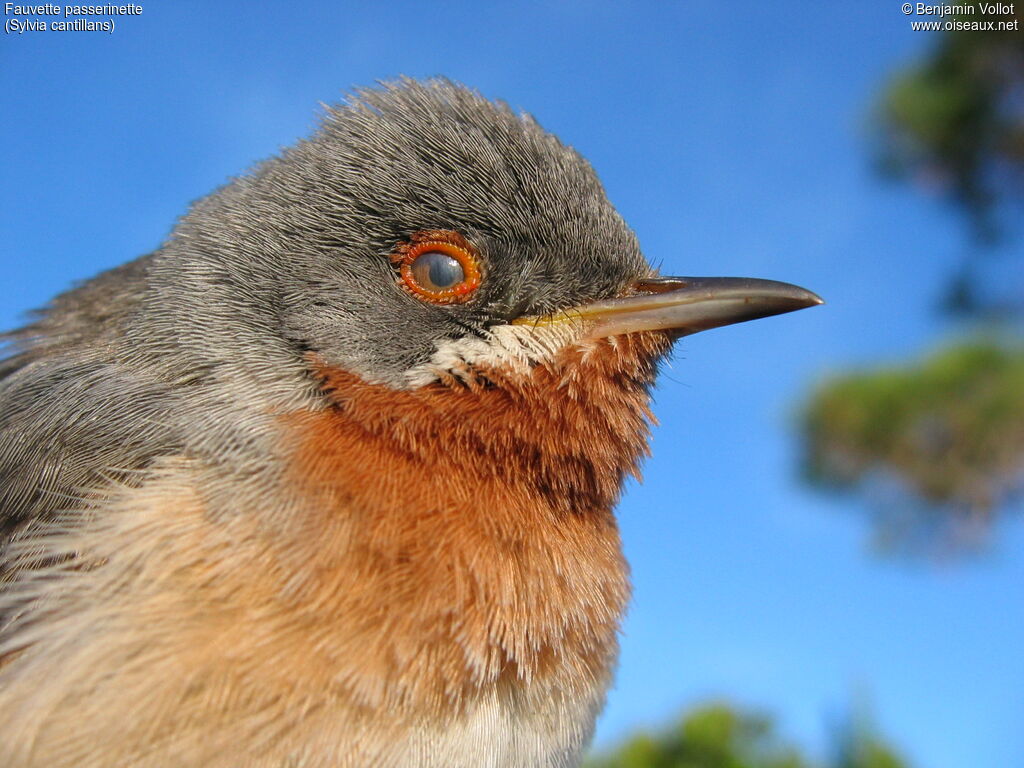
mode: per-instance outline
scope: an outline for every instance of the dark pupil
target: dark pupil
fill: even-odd
[[[458,260],[444,253],[436,251],[430,251],[418,256],[412,264],[413,275],[420,286],[429,290],[444,290],[452,288],[464,280],[465,276],[463,268]]]

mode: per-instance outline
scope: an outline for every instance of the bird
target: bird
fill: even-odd
[[[613,508],[648,450],[651,388],[676,339],[698,331],[814,306],[822,299],[795,285],[760,279],[666,277],[651,266],[587,160],[527,115],[451,80],[402,78],[355,90],[338,105],[324,106],[315,132],[192,204],[158,249],[69,289],[9,335],[0,368],[0,763],[11,768],[202,766],[206,768],[525,768],[578,766],[613,678],[621,622],[631,589]]]

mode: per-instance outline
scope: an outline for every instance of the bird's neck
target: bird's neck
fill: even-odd
[[[295,483],[315,499],[317,537],[304,545],[319,580],[316,600],[337,616],[343,641],[357,647],[362,671],[349,677],[359,696],[372,705],[379,691],[388,691],[391,707],[453,706],[503,685],[522,693],[543,680],[564,690],[604,691],[617,650],[616,633],[628,595],[627,574],[612,510],[626,474],[635,473],[646,450],[649,387],[668,340],[653,334],[617,339],[567,351],[556,361],[513,378],[482,370],[477,381],[440,383],[400,392],[321,365],[317,372],[331,406],[300,418],[292,465]],[[356,627],[345,617],[360,616]]]

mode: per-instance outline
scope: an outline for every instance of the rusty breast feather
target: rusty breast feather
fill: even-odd
[[[291,480],[321,518],[306,528],[318,533],[304,545],[319,575],[314,603],[344,627],[336,641],[356,654],[361,663],[347,678],[355,697],[367,705],[421,711],[464,707],[495,684],[525,693],[554,685],[565,692],[605,687],[617,649],[616,632],[628,595],[627,572],[612,511],[625,475],[633,473],[646,449],[649,389],[658,359],[671,343],[659,333],[609,339],[566,351],[552,363],[510,378],[493,369],[403,392],[368,383],[353,374],[316,363],[316,373],[332,405],[326,410],[288,417],[297,439],[290,467]]]

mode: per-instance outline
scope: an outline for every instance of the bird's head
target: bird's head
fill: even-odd
[[[198,205],[177,236],[195,253],[216,255],[215,264],[200,256],[198,272],[210,300],[244,316],[255,293],[275,317],[264,319],[309,359],[400,391],[442,382],[464,382],[489,370],[523,373],[553,360],[566,349],[610,337],[655,330],[661,342],[651,344],[651,357],[664,353],[672,338],[708,328],[806,307],[821,301],[813,294],[790,285],[762,280],[659,278],[641,253],[635,236],[613,208],[590,164],[531,119],[452,83],[400,81],[378,90],[360,91],[345,107],[328,109],[319,131]]]

